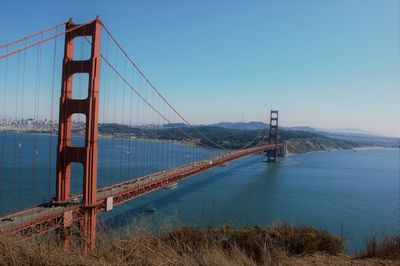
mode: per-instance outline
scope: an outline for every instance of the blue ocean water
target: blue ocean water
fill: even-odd
[[[251,224],[269,225],[279,222],[286,222],[298,225],[312,225],[343,236],[350,251],[361,248],[365,237],[374,232],[379,233],[400,234],[400,149],[378,148],[354,151],[320,152],[289,156],[281,159],[279,164],[267,164],[262,154],[250,156],[231,162],[228,166],[215,168],[209,171],[189,178],[179,183],[178,188],[171,190],[160,190],[116,207],[110,212],[101,215],[100,220],[116,229],[131,225],[139,218],[143,217],[150,220],[155,225],[161,225],[168,220],[175,219],[184,224],[198,226],[216,226],[229,223],[234,224]],[[57,143],[56,137],[47,135],[0,133],[0,215],[38,204],[54,196],[55,177],[55,154]],[[139,176],[150,172],[212,155],[215,151],[173,143],[139,140],[99,139],[98,188],[107,185],[124,180],[130,176]],[[80,168],[75,165],[72,170],[72,192],[80,192],[82,185]],[[149,205],[157,210],[151,213],[147,212]],[[78,138],[76,142],[83,141]]]
[[[179,183],[179,188],[172,190],[163,190],[146,196],[118,207],[112,212],[106,214],[106,221],[115,226],[130,225],[137,216],[150,216],[154,223],[160,225],[169,217],[176,216],[180,223],[197,226],[216,226],[229,223],[234,224],[269,225],[279,222],[285,222],[298,225],[311,225],[344,237],[350,253],[362,247],[366,236],[374,233],[400,235],[400,194],[399,149],[381,149],[352,151],[318,152],[292,156],[284,158],[277,164],[266,164],[263,155],[254,155],[232,162],[228,166],[217,168]],[[145,212],[149,206],[156,208],[156,212],[150,214]]]
[[[43,203],[48,202],[55,196],[56,166],[57,136],[54,135],[0,132],[0,216]],[[215,155],[221,151],[204,149],[200,147],[190,146],[173,142],[164,142],[156,141],[114,138],[100,138],[98,142],[98,168],[97,187],[100,188],[154,172]],[[71,194],[76,194],[82,192],[83,184],[83,166],[78,163],[71,163]],[[84,137],[74,136],[71,143],[75,146],[84,146]]]

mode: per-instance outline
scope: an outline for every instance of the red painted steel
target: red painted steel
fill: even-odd
[[[59,131],[57,161],[56,202],[63,202],[67,201],[71,198],[70,191],[70,171],[71,163],[75,162],[83,164],[83,211],[84,215],[83,220],[83,230],[90,249],[94,248],[96,229],[96,218],[97,166],[97,155],[98,121],[99,99],[100,59],[100,53],[101,31],[102,25],[100,20],[97,18],[93,22],[82,27],[78,27],[70,20],[66,25],[66,30],[74,28],[77,29],[66,33],[65,38],[64,59],[63,63],[62,90],[60,100]],[[71,145],[72,115],[76,113],[80,113],[86,115],[85,147],[75,147]],[[89,73],[88,96],[86,99],[72,99],[73,81],[73,75],[77,73]],[[74,60],[74,39],[77,37],[86,37],[89,36],[92,38],[91,45],[91,57],[87,60]],[[68,228],[68,223],[63,225]]]
[[[112,196],[114,206],[125,202],[162,188],[193,175],[195,175],[234,160],[253,154],[275,149],[283,146],[279,144],[277,145],[265,145],[229,153],[227,155],[194,162],[184,165],[161,171],[127,181],[103,188],[97,190],[97,198],[95,206],[97,211],[105,211],[107,198]],[[77,196],[62,205],[51,206],[47,207],[37,207],[14,214],[8,215],[8,217],[14,217],[14,221],[0,227],[0,233],[7,234],[17,234],[20,238],[25,239],[38,235],[57,228],[62,228],[66,222],[64,213],[72,211],[73,215],[72,222],[78,222],[82,217],[81,206],[78,200],[80,196]],[[69,219],[68,223],[71,223],[71,219]]]
[[[278,111],[276,110],[271,110],[270,115],[270,119],[269,136],[268,140],[270,145],[278,145],[279,140],[278,139]],[[277,162],[277,153],[278,149],[276,148],[267,152],[267,161],[270,162]]]
[[[56,197],[55,202],[21,211],[2,217],[4,222],[0,224],[0,234],[16,234],[22,239],[30,238],[58,228],[68,244],[68,233],[75,224],[81,226],[85,238],[82,242],[85,253],[94,249],[96,234],[96,222],[97,212],[109,210],[112,206],[107,206],[107,202],[115,206],[172,184],[184,179],[245,156],[261,152],[267,152],[268,161],[276,161],[277,149],[284,146],[278,143],[278,111],[271,111],[269,134],[269,144],[230,152],[224,155],[193,162],[161,171],[103,188],[97,190],[97,154],[99,95],[100,63],[100,51],[102,24],[97,17],[93,22],[76,25],[70,19],[67,23],[65,31],[25,47],[18,49],[0,57],[5,57],[37,45],[40,45],[65,33],[65,41],[59,119],[59,131],[57,153],[56,184]],[[73,147],[71,141],[72,121],[72,115],[77,113],[84,114],[86,118],[85,147]],[[73,76],[77,73],[89,73],[88,95],[86,99],[72,99],[73,83]],[[70,180],[71,174],[71,163],[81,163],[83,167],[83,194],[71,196]],[[91,37],[91,54],[88,60],[74,60],[74,41],[76,37]],[[206,139],[215,144],[195,128],[169,104],[131,60],[116,41],[114,37],[109,33],[111,37],[128,59],[144,78],[147,82],[176,114],[186,123]],[[103,58],[122,80],[135,91],[140,98],[169,123],[171,122],[135,90],[115,68],[103,56]]]

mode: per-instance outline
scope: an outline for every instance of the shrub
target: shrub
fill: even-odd
[[[382,239],[380,240],[377,239],[376,234],[373,234],[372,236],[366,239],[365,243],[365,247],[362,251],[357,253],[356,257],[361,258],[380,258],[385,259],[400,260],[400,236],[392,237],[387,236],[389,235],[384,235]]]

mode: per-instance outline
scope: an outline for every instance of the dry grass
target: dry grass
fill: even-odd
[[[382,239],[378,241],[376,234],[373,234],[372,236],[366,239],[365,244],[365,249],[357,254],[356,257],[361,258],[379,258],[395,260],[400,260],[400,236],[395,237],[391,237],[384,235]]]
[[[296,227],[284,224],[268,228],[259,226],[251,227],[245,226],[239,227],[227,226],[203,229],[180,226],[158,233],[153,233],[145,226],[140,226],[125,232],[112,233],[103,231],[98,234],[95,252],[89,256],[85,256],[80,252],[79,241],[73,241],[72,246],[69,252],[65,252],[61,243],[53,237],[44,238],[23,242],[10,238],[0,239],[0,265],[291,265],[303,257],[317,257],[323,255],[331,260],[336,256],[343,258],[344,247],[340,238],[331,235],[324,231],[309,227]]]
[[[275,227],[267,228],[258,226],[252,227],[245,226],[239,227],[235,227],[227,225],[220,228],[199,229],[187,227],[180,227],[170,231],[161,235],[160,239],[169,246],[173,247],[178,254],[189,254],[198,248],[207,249],[218,248],[223,250],[227,255],[233,251],[238,250],[257,263],[263,263],[273,261],[283,253],[289,255],[296,255],[313,254],[319,252],[335,255],[343,253],[344,249],[343,243],[338,237],[330,235],[326,231],[320,230],[310,227],[297,227],[284,224]]]

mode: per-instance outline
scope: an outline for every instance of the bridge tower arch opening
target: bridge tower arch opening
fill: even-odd
[[[96,197],[97,187],[98,121],[99,99],[100,59],[100,49],[102,24],[98,16],[93,22],[81,27],[75,28],[79,25],[73,23],[72,18],[67,22],[66,27],[64,54],[59,115],[59,127],[57,153],[56,184],[56,202],[62,203],[71,200],[71,163],[80,163],[83,167],[83,191],[82,212],[83,216],[82,231],[88,245],[84,245],[84,251],[93,250],[96,236]],[[71,142],[72,128],[72,114],[81,114],[85,115],[86,130],[85,131],[85,145],[82,147],[73,146]],[[74,99],[72,95],[73,89],[73,74],[87,73],[89,75],[88,82],[88,91],[87,98],[83,99]],[[74,39],[78,37],[91,38],[91,49],[90,58],[86,60],[74,60]],[[68,227],[72,224],[64,221],[64,227]]]

